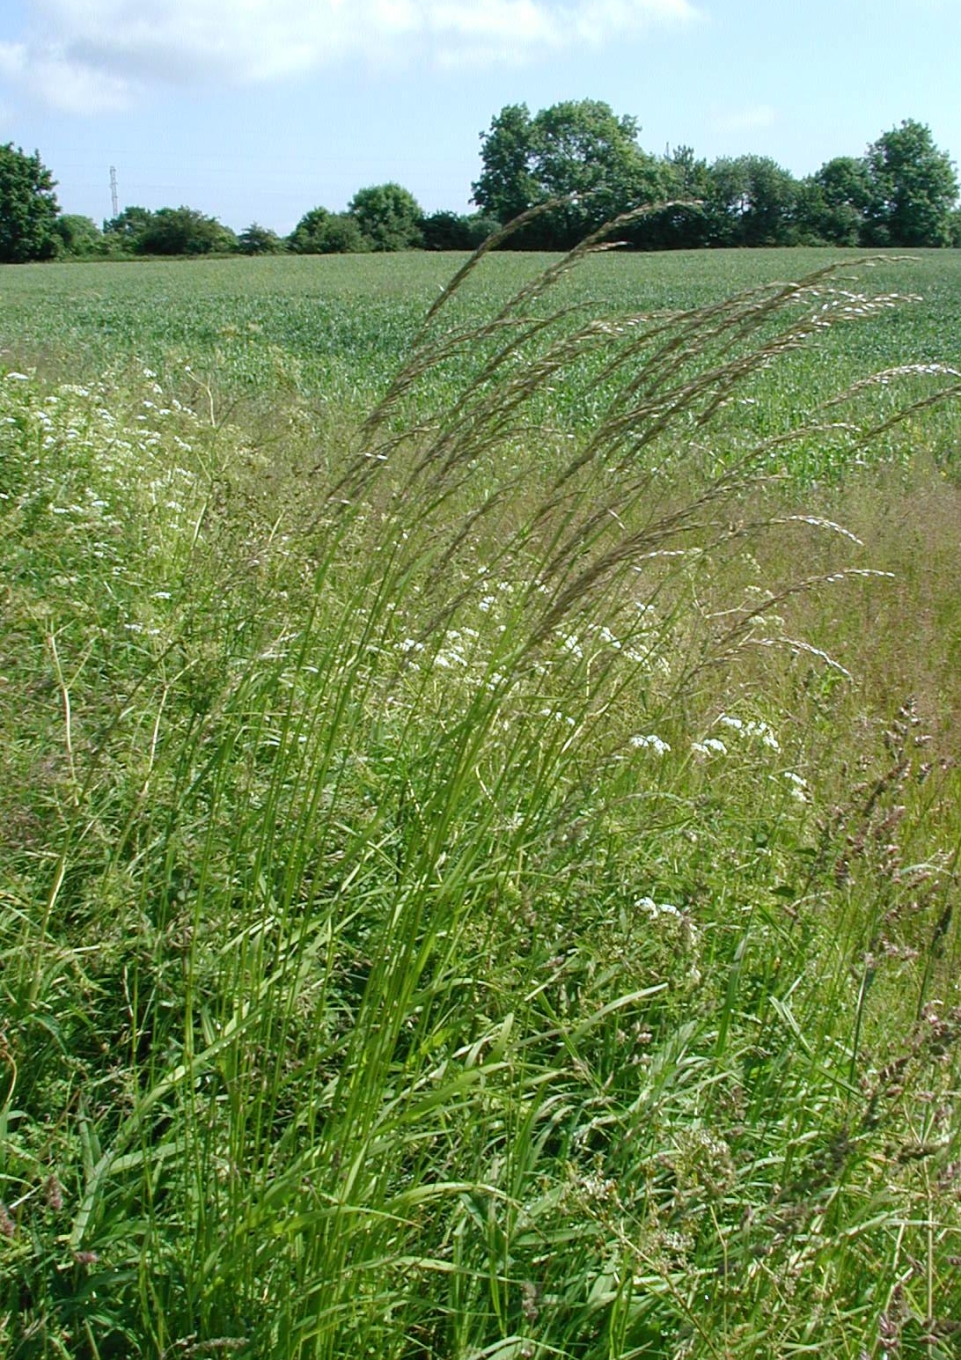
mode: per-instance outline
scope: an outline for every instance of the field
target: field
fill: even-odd
[[[413,253],[399,256],[352,256],[172,261],[32,266],[4,275],[0,343],[24,359],[28,355],[95,375],[132,353],[176,383],[187,364],[231,395],[275,394],[279,381],[319,400],[358,400],[364,408],[389,380],[423,314],[463,260],[455,255]],[[831,261],[853,265],[864,253],[797,249],[595,256],[560,284],[551,305],[580,301],[603,313],[696,307],[765,282],[799,278]],[[957,252],[922,251],[911,257],[875,263],[866,275],[872,291],[922,296],[923,301],[886,314],[869,334],[831,336],[808,361],[818,371],[830,372],[837,360],[879,369],[900,362],[961,362],[961,259]],[[464,288],[458,318],[486,315],[544,268],[552,257],[509,253],[492,257]]]
[[[961,947],[956,909],[961,841],[961,259],[955,251],[865,264],[852,254],[802,250],[646,256],[491,256],[444,294],[463,257],[418,255],[17,267],[0,278],[0,1354],[18,1359],[236,1355],[254,1360],[548,1360],[747,1360],[756,1356],[949,1360],[961,1337]]]

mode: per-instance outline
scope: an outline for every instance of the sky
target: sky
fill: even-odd
[[[110,167],[115,167],[119,204],[154,208],[187,204],[240,231],[255,221],[286,235],[313,206],[342,211],[359,188],[395,180],[411,190],[425,210],[471,211],[471,184],[480,175],[481,134],[504,105],[524,102],[533,112],[563,100],[598,99],[639,120],[641,145],[650,152],[687,144],[706,159],[751,152],[772,157],[797,175],[809,174],[835,155],[859,155],[884,132],[910,117],[928,125],[938,146],[961,160],[961,97],[958,82],[961,0],[514,0],[0,0],[0,140],[38,153],[57,181],[61,209],[101,221],[111,215]]]

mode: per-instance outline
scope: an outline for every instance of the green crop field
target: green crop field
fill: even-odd
[[[280,382],[292,383],[312,398],[370,402],[393,374],[423,314],[464,258],[452,255],[413,253],[397,256],[376,255],[44,265],[6,271],[0,279],[0,344],[20,358],[35,357],[89,377],[134,354],[176,382],[188,364],[231,396],[273,394]],[[852,269],[865,252],[798,249],[598,255],[564,280],[552,298],[557,305],[581,304],[597,313],[620,313],[701,306],[737,291],[778,280],[794,280],[837,260]],[[923,250],[914,256],[882,260],[859,272],[857,287],[919,298],[881,317],[869,331],[838,330],[810,361],[819,378],[910,362],[961,362],[961,253]],[[506,253],[493,256],[466,286],[454,310],[458,321],[483,317],[556,257]]]
[[[597,253],[558,273],[558,257],[494,254],[444,294],[465,256],[402,255],[9,267],[0,277],[0,1355],[18,1360],[234,1355],[252,1360],[756,1360],[756,1356],[950,1360],[961,1337],[961,942],[957,906],[961,836],[961,256],[948,250],[866,263],[844,252]]]

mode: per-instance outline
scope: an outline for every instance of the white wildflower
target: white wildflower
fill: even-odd
[[[748,737],[756,738],[773,751],[780,751],[780,744],[770,725],[762,720],[750,720],[746,722],[732,715],[723,713],[718,717],[717,722]]]
[[[630,741],[631,746],[637,749],[651,749],[657,756],[662,756],[671,751],[671,745],[655,734],[639,735],[631,736]]]
[[[681,918],[683,914],[677,906],[671,903],[656,903],[649,895],[635,901],[635,908],[645,911],[654,919],[664,915]]]
[[[744,729],[748,736],[758,737],[764,745],[776,752],[780,750],[779,741],[770,726],[765,722],[751,720]]]

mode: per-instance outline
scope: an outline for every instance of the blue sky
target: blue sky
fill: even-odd
[[[655,153],[685,142],[706,158],[749,151],[771,156],[800,176],[837,154],[860,154],[869,142],[907,117],[929,124],[938,146],[961,160],[961,0],[767,0],[288,0],[4,0],[0,12],[0,140],[38,151],[55,176],[62,209],[102,220],[111,213],[109,166],[117,168],[120,206],[191,205],[239,230],[255,220],[285,234],[314,205],[343,210],[357,188],[394,179],[412,190],[425,209],[468,210],[472,181],[480,174],[479,134],[506,103],[526,102],[533,111],[564,99],[598,98],[641,122],[640,144]]]

